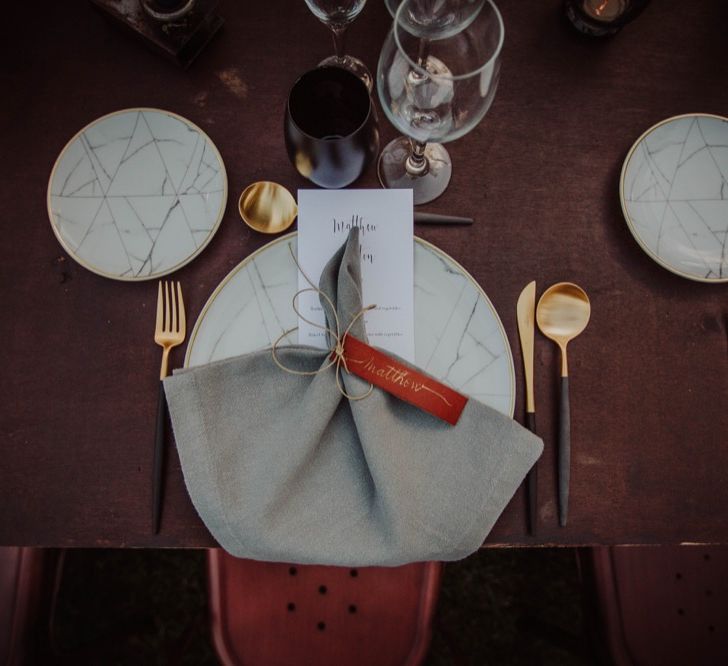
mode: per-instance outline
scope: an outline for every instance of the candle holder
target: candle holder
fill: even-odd
[[[203,48],[221,28],[224,20],[215,12],[220,0],[129,0],[123,3],[117,0],[91,0],[91,2],[113,19],[129,29],[149,47],[185,68],[189,66]]]
[[[650,0],[565,0],[565,14],[575,28],[580,32],[587,35],[600,37],[614,35],[625,25],[636,18],[643,10]]]

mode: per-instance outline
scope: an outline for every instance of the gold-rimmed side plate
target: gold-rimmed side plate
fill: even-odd
[[[47,206],[52,229],[61,245],[75,261],[94,273],[117,280],[134,281],[154,279],[171,273],[194,259],[208,244],[218,229],[224,213],[227,196],[227,177],[220,153],[203,130],[188,120],[170,111],[145,107],[125,109],[103,116],[89,124],[72,137],[57,159],[50,176],[47,195]]]
[[[642,249],[656,262],[671,272],[691,280],[710,283],[728,283],[728,255],[725,250],[728,233],[728,118],[707,113],[695,113],[671,117],[651,127],[636,140],[625,160],[620,177],[620,201],[628,227]]]

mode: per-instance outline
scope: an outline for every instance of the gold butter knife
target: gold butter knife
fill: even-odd
[[[524,374],[526,390],[526,405],[525,426],[536,435],[534,390],[533,385],[534,342],[535,328],[535,309],[536,281],[531,281],[522,291],[517,302],[517,318],[520,342],[524,366]],[[535,534],[537,519],[537,462],[529,472],[527,478],[528,510],[528,528],[529,534]]]

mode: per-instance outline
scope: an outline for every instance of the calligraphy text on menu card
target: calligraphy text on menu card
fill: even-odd
[[[352,227],[360,229],[362,288],[362,306],[376,304],[376,308],[366,313],[365,322],[369,343],[414,363],[414,320],[413,213],[412,194],[410,190],[298,190],[298,262],[304,272],[317,287],[324,266],[346,240]],[[324,326],[324,313],[316,293],[308,290],[300,295],[298,302],[300,312],[307,319]],[[299,318],[299,343],[326,348],[326,337],[324,331]],[[305,277],[299,273],[298,281],[299,289],[310,288]],[[350,323],[342,322],[343,330]]]

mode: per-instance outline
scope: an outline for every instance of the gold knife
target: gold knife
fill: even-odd
[[[534,342],[535,326],[535,309],[536,281],[531,281],[522,291],[517,302],[517,318],[520,342],[524,366],[524,374],[526,390],[526,405],[525,426],[536,435],[534,388],[533,387]],[[535,534],[537,519],[537,462],[531,469],[527,476],[528,510],[528,528],[529,534]]]

